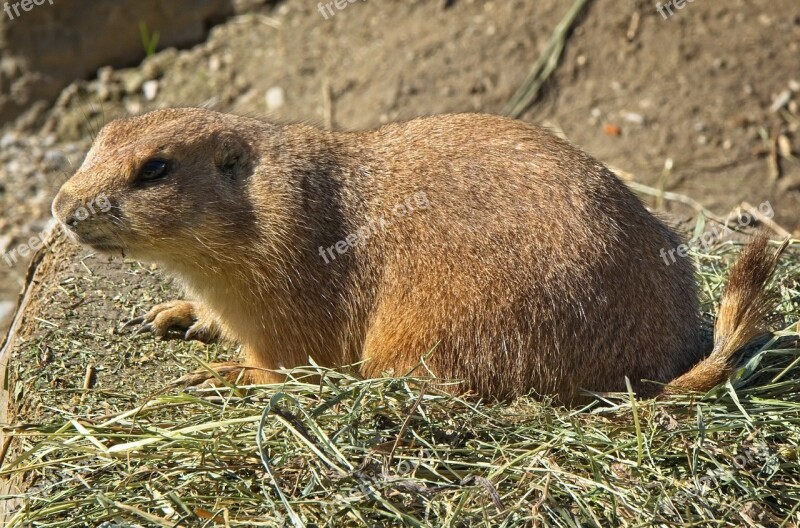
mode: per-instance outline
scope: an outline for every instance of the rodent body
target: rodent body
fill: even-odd
[[[155,322],[159,330],[183,319],[196,320],[212,335],[218,332],[243,345],[248,379],[259,382],[280,380],[271,370],[307,364],[309,356],[322,366],[337,367],[358,363],[364,376],[432,372],[437,378],[465,380],[464,388],[484,397],[506,398],[532,391],[572,403],[582,391],[624,391],[626,375],[639,393],[658,393],[660,387],[641,380],[667,383],[693,367],[708,351],[701,335],[693,267],[687,258],[666,266],[660,252],[679,246],[679,238],[649,212],[607,168],[578,149],[543,130],[516,120],[480,114],[433,116],[362,132],[331,132],[300,124],[274,125],[243,117],[190,108],[161,110],[111,123],[103,128],[80,170],[63,187],[54,203],[53,212],[81,241],[98,249],[158,263],[181,281],[196,305]],[[80,222],[71,221],[76,208],[102,194],[112,202],[111,212]],[[764,243],[753,252],[759,263],[768,261]],[[739,282],[755,282],[741,269]],[[704,381],[719,381],[717,372]]]

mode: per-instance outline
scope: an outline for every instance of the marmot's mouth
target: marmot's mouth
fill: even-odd
[[[120,242],[112,240],[105,236],[94,236],[76,232],[71,230],[71,235],[79,244],[84,245],[101,252],[111,253],[123,251],[124,247]]]
[[[106,244],[102,244],[94,243],[92,244],[85,244],[94,249],[98,251],[110,253],[119,252],[124,249],[121,245]]]

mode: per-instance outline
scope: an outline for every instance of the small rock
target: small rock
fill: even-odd
[[[16,306],[14,302],[8,301],[0,301],[0,321],[4,320],[11,315]]]
[[[788,89],[783,91],[774,99],[770,109],[771,112],[776,112],[785,106],[790,102],[792,96],[792,92]]]
[[[12,176],[18,174],[22,171],[22,165],[20,161],[16,159],[13,159],[6,163],[6,169]]]
[[[800,81],[794,79],[789,81],[788,86],[790,90],[796,93],[796,92],[800,92]]]
[[[209,71],[213,72],[217,72],[221,69],[222,65],[222,61],[218,55],[212,55],[209,59],[208,66],[209,64]]]
[[[273,111],[279,109],[284,105],[285,101],[285,93],[282,87],[276,86],[267,90],[266,95],[266,103],[268,111]]]
[[[644,124],[645,120],[644,115],[634,112],[624,112],[623,115],[624,120],[631,123],[640,125]]]
[[[158,94],[159,88],[159,82],[156,80],[151,80],[143,83],[142,87],[142,91],[146,100],[151,101],[155,100]]]

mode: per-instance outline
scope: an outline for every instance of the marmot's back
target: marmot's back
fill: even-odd
[[[467,114],[424,119],[387,127],[369,135],[372,157],[368,179],[355,178],[358,193],[368,198],[367,217],[392,216],[393,208],[422,192],[430,206],[397,219],[364,246],[357,260],[367,267],[380,261],[382,280],[373,316],[386,326],[376,326],[367,337],[367,351],[374,356],[366,371],[376,375],[400,354],[408,353],[408,363],[435,348],[428,362],[440,376],[469,379],[471,387],[482,394],[517,394],[533,388],[542,393],[572,394],[576,389],[605,390],[624,389],[624,376],[667,382],[701,358],[696,291],[691,264],[687,258],[666,266],[660,252],[678,246],[680,240],[646,210],[625,185],[591,157],[546,132],[517,121],[492,116]]]

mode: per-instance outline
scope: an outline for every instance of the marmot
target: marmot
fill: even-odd
[[[326,368],[357,364],[363,376],[422,374],[464,381],[463,389],[487,398],[504,399],[531,392],[570,403],[587,391],[624,391],[627,376],[638,393],[650,395],[666,390],[705,390],[725,380],[734,366],[732,355],[757,335],[759,322],[774,304],[765,289],[780,252],[769,253],[766,237],[757,239],[734,266],[721,307],[711,356],[702,336],[693,266],[685,257],[667,265],[661,254],[680,245],[680,238],[645,208],[635,195],[599,161],[546,131],[517,120],[482,114],[438,115],[360,132],[331,132],[303,124],[278,124],[196,108],[172,108],[110,122],[101,130],[79,171],[63,185],[53,204],[53,214],[81,244],[157,263],[180,280],[192,300],[161,304],[137,321],[159,335],[174,327],[188,328],[186,338],[226,336],[244,347],[245,363],[220,369],[226,376],[254,383],[281,381],[276,369],[308,364],[309,357]],[[108,211],[77,219],[76,211],[102,194],[112,203]]]

